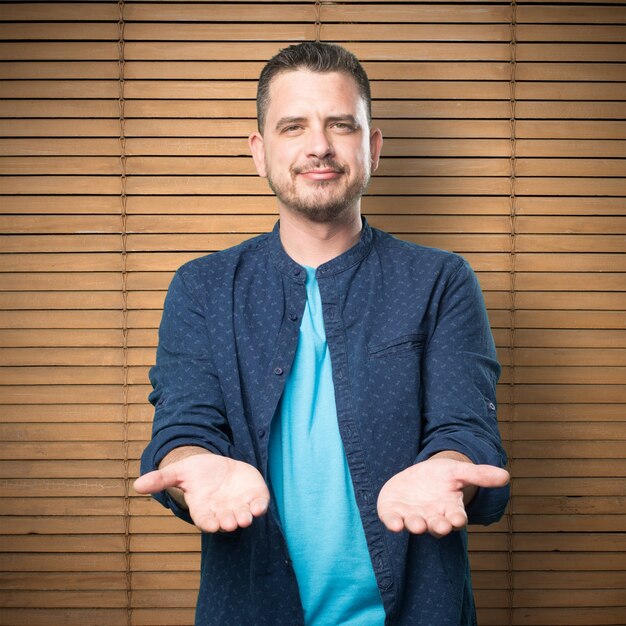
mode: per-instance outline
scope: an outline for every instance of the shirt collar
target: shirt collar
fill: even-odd
[[[317,275],[324,277],[339,273],[358,263],[370,253],[373,241],[373,233],[365,217],[361,215],[362,227],[359,240],[354,246],[335,258],[317,267]],[[297,282],[306,283],[306,269],[294,261],[285,251],[280,240],[280,220],[278,220],[269,236],[269,251],[271,259],[280,271],[288,275]]]

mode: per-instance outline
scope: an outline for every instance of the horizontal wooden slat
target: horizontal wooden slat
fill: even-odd
[[[117,329],[105,329],[89,329],[85,330],[63,329],[62,333],[54,329],[30,329],[27,335],[21,330],[0,330],[0,346],[5,347],[109,347],[119,348],[123,340],[121,328]],[[146,340],[140,332],[137,339],[140,343]]]
[[[520,6],[517,15],[517,22],[522,23],[553,23],[560,24],[564,23],[595,24],[608,24],[615,23],[622,24],[626,22],[626,17],[622,7],[582,7],[578,6],[570,7],[565,11],[560,7],[556,7],[547,5],[549,6]]]
[[[67,39],[75,40],[118,41],[118,27],[116,23],[96,23],[92,22],[76,23],[69,22],[48,24],[33,22],[18,22],[14,23],[0,23],[0,35],[3,40],[63,40]]]
[[[533,197],[517,198],[518,205],[517,210],[518,215],[543,215],[547,214],[558,215],[614,215],[623,216],[626,205],[626,200],[622,198],[594,198],[590,197],[582,198],[574,198],[568,195],[558,197]]]
[[[4,404],[0,405],[0,415],[4,422],[81,422],[89,423],[96,422],[122,422],[124,411],[122,405],[110,406],[95,404],[74,405],[61,403],[57,405],[50,403],[45,408],[34,406]]]
[[[88,42],[68,41],[60,43],[44,41],[46,42],[30,42],[26,43],[14,42],[0,42],[0,59],[11,60],[51,60],[55,59],[62,60],[112,60],[117,61],[119,57],[117,42],[113,41],[107,42],[92,41]]]
[[[126,618],[126,609],[122,608],[101,609],[95,608],[75,609],[59,608],[43,610],[39,608],[8,609],[3,610],[0,622],[3,626],[47,626],[51,620],[61,621],[67,626],[81,626],[87,623],[97,623],[103,626],[115,626]],[[177,620],[182,616],[170,614],[167,618]],[[193,624],[193,618],[189,621],[177,622],[183,624]]]
[[[105,590],[124,589],[126,583],[124,574],[120,572],[94,572],[81,574],[48,572],[37,574],[38,585],[34,585],[33,577],[27,573],[0,574],[0,583],[3,590],[23,590],[27,589],[48,590],[87,590],[100,589]],[[181,581],[186,579],[181,576]],[[137,584],[141,584],[140,578]]]
[[[434,6],[408,7],[400,5],[378,5],[368,6],[367,19],[364,19],[363,6],[347,4],[342,6],[323,6],[323,22],[343,21],[356,22],[360,21],[373,22],[488,22],[507,21],[506,9],[499,7],[492,7],[485,9],[475,6],[467,6],[456,12],[449,6]],[[147,19],[172,22],[183,21],[223,21],[252,21],[261,20],[281,21],[285,19],[302,19],[309,20],[314,17],[313,7],[293,5],[279,5],[272,9],[252,4],[246,5],[217,4],[209,7],[198,7],[192,4],[180,10],[180,4],[167,7],[151,5],[132,7],[128,14],[129,21],[142,21]],[[274,19],[273,14],[281,16]]]
[[[601,310],[615,310],[622,311],[626,310],[626,293],[618,292],[603,293],[598,291],[588,293],[570,292],[565,291],[555,292],[546,289],[542,291],[530,291],[515,294],[515,304],[518,309],[578,309]]]
[[[576,288],[583,289],[588,292],[603,291],[623,291],[624,283],[624,274],[617,272],[595,273],[573,272],[553,272],[549,274],[528,272],[517,272],[515,281],[516,289],[520,292],[534,290],[567,291]]]
[[[584,366],[588,368],[599,365],[610,365],[621,366],[626,365],[626,348],[615,348],[602,350],[579,348],[515,348],[515,362],[517,367],[530,366]]]
[[[120,17],[116,7],[91,3],[85,3],[73,4],[52,2],[43,4],[39,3],[7,3],[3,6],[3,19],[7,21],[62,21],[66,20],[95,21],[115,21]]]
[[[102,590],[98,591],[74,591],[70,593],[59,591],[14,591],[0,593],[0,605],[5,609],[25,606],[26,604],[30,607],[39,607],[48,609],[63,608],[63,609],[84,607],[95,608],[121,608],[126,606],[126,595],[123,590],[117,591]]]
[[[58,330],[57,334],[60,338],[66,329],[72,331],[80,329],[121,329],[123,325],[123,316],[121,310],[117,311],[84,310],[52,311],[46,310],[42,311],[0,311],[0,328],[11,329],[29,329],[28,335],[35,329]],[[67,337],[69,338],[75,336],[71,331]],[[33,339],[37,336],[35,332]],[[75,345],[82,345],[82,342]],[[89,330],[84,333],[89,334]]]
[[[55,572],[105,572],[125,570],[124,553],[89,553],[89,559],[78,553],[71,554],[22,554],[18,560],[12,554],[0,555],[0,571],[9,571],[24,572],[28,571]]]
[[[513,458],[566,458],[570,459],[587,458],[623,458],[625,445],[623,441],[612,442],[607,440],[592,442],[577,442],[575,447],[568,441],[547,441],[511,442],[509,453]]]
[[[478,40],[482,42],[502,42],[507,40],[507,26],[503,24],[409,24],[405,23],[387,24],[367,24],[345,23],[341,24],[323,23],[320,29],[320,36],[325,40],[332,40],[336,42],[378,42],[383,41],[396,42],[400,41],[461,42],[470,42]],[[248,41],[256,39],[277,40],[306,38],[311,32],[305,20],[294,20],[293,24],[276,24],[271,34],[262,24],[250,23],[207,23],[200,25],[188,25],[184,28],[180,25],[171,34],[165,33],[162,27],[157,29],[155,37],[160,40],[178,39],[184,41],[228,41],[237,40]],[[155,29],[151,24],[149,28],[133,28],[130,35],[134,40],[146,40]],[[309,17],[314,21],[314,16]],[[367,10],[371,10],[371,4]]]
[[[119,478],[124,477],[124,464],[120,461],[53,461],[41,460],[36,462],[8,461],[0,461],[0,475],[4,478],[77,478],[85,477],[92,478]],[[80,526],[80,532],[92,532],[89,525],[93,518],[87,516]],[[74,524],[74,532],[79,532],[76,527],[75,521],[72,517],[67,521]],[[26,527],[15,526],[16,529],[21,528],[20,532],[30,532],[22,529]],[[57,531],[59,527],[55,526],[55,532],[65,532]],[[45,532],[53,532],[49,530]]]

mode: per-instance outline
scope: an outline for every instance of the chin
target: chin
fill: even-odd
[[[299,199],[294,199],[290,202],[282,202],[293,212],[304,217],[313,222],[320,223],[331,223],[343,218],[352,212],[358,203],[358,198],[344,198],[330,199],[326,198],[324,202],[315,202],[315,198],[311,198],[304,202]]]

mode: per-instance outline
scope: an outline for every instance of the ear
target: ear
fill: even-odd
[[[267,172],[265,162],[264,140],[261,134],[257,130],[249,136],[248,141],[249,146],[257,172],[262,177],[267,177]]]
[[[374,172],[378,168],[380,156],[383,144],[383,139],[381,130],[378,128],[373,128],[370,132],[370,143],[371,165],[371,172]]]

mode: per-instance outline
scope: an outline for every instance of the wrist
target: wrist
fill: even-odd
[[[471,459],[462,453],[455,451],[441,451],[434,454],[429,459],[443,458],[461,462],[474,463]],[[463,502],[466,507],[469,504],[475,496],[478,490],[478,486],[469,484],[462,488],[463,496]]]
[[[159,464],[158,469],[162,469],[168,465],[181,461],[188,457],[200,454],[210,454],[212,453],[202,447],[194,446],[181,446],[172,450],[163,458]],[[179,487],[171,487],[166,490],[167,494],[175,501],[178,506],[184,509],[189,509],[185,499],[184,493]]]
[[[429,459],[441,458],[445,458],[457,461],[464,462],[473,463],[473,461],[468,457],[466,455],[456,451],[446,450],[435,453]]]
[[[199,446],[181,446],[170,451],[161,461],[158,466],[159,470],[171,464],[192,456],[200,454],[212,454],[210,451]]]

